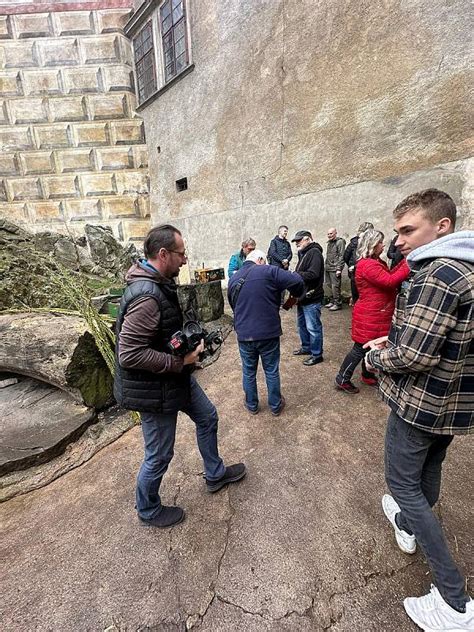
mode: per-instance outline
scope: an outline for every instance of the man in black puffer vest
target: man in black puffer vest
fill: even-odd
[[[174,226],[164,225],[151,229],[144,242],[145,259],[132,266],[126,276],[128,285],[123,296],[117,321],[116,369],[114,394],[118,404],[124,408],[140,412],[145,446],[145,458],[138,475],[136,494],[136,506],[139,518],[143,523],[158,527],[168,527],[183,521],[185,513],[180,507],[162,505],[159,493],[161,481],[173,456],[178,411],[184,411],[196,424],[198,446],[203,459],[207,490],[214,493],[228,484],[242,479],[246,473],[245,466],[241,463],[225,467],[218,453],[217,440],[218,415],[215,407],[201,388],[192,373],[193,366],[203,348],[203,343],[194,351],[183,357],[171,355],[167,348],[169,340],[183,325],[183,318],[177,295],[177,288],[174,279],[187,259],[182,234]]]

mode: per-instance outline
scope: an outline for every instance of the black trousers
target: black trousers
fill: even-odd
[[[346,383],[350,381],[355,369],[362,360],[362,376],[366,378],[376,378],[376,375],[367,370],[364,359],[368,349],[364,349],[362,344],[355,342],[350,352],[346,356],[342,363],[336,378],[339,383]]]
[[[358,300],[359,296],[359,295],[355,280],[355,275],[353,272],[350,277],[351,288],[351,292],[353,304]]]

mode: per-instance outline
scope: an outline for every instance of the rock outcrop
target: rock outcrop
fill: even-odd
[[[51,307],[68,309],[74,307],[74,302],[66,291],[61,291],[61,277],[65,270],[75,273],[81,272],[80,280],[86,294],[91,295],[100,294],[102,289],[121,282],[124,273],[139,254],[132,243],[125,248],[113,237],[111,229],[107,227],[87,225],[83,236],[77,238],[52,232],[45,232],[33,234],[0,217],[0,309]]]
[[[0,348],[0,370],[31,377],[54,386],[69,393],[77,402],[96,409],[103,408],[112,402],[112,376],[105,361],[100,353],[84,319],[76,316],[47,313],[27,312],[0,315],[0,336],[3,342]]]

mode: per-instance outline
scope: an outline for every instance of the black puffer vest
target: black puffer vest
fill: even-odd
[[[117,342],[116,349],[116,370],[114,384],[114,395],[117,402],[123,408],[140,412],[150,412],[173,415],[190,401],[190,373],[185,366],[182,373],[156,373],[149,371],[137,369],[129,369],[121,367],[118,360],[118,344],[119,336],[127,310],[138,298],[145,296],[153,297],[159,304],[160,312],[160,325],[158,334],[152,344],[152,348],[168,353],[166,346],[173,334],[183,327],[183,318],[179,304],[176,290],[165,284],[160,284],[149,279],[136,280],[127,287],[121,301],[116,327]]]

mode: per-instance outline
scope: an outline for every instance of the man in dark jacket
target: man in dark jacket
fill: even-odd
[[[323,285],[324,275],[324,262],[321,246],[313,241],[310,231],[300,230],[292,240],[298,249],[298,263],[295,271],[303,278],[306,292],[305,297],[298,301],[297,314],[298,329],[301,341],[301,348],[295,351],[293,355],[308,355],[303,364],[307,366],[312,366],[323,362],[323,329],[321,321],[321,306],[324,295]]]
[[[243,388],[245,395],[245,406],[251,414],[258,414],[259,405],[256,376],[259,358],[261,359],[267,386],[269,407],[274,416],[279,416],[285,405],[285,398],[281,395],[279,370],[280,354],[280,337],[282,333],[279,308],[281,292],[288,289],[293,296],[301,296],[304,291],[304,282],[298,274],[289,272],[274,266],[265,265],[265,255],[262,251],[256,250],[249,254],[242,268],[230,278],[228,290],[229,302],[234,311],[234,324],[237,335],[243,370]]]
[[[398,246],[396,246],[396,242],[398,238],[397,234],[391,241],[387,251],[387,258],[391,260],[390,269],[392,269],[404,258]]]
[[[145,259],[141,260],[128,271],[126,279],[128,284],[121,302],[117,325],[116,367],[114,390],[117,403],[124,408],[140,412],[145,448],[145,458],[138,475],[136,494],[136,507],[139,518],[145,524],[157,527],[169,527],[184,520],[184,512],[180,507],[162,505],[159,493],[161,481],[173,456],[178,411],[184,411],[196,424],[198,445],[203,461],[208,492],[216,492],[227,484],[245,477],[246,469],[242,463],[225,467],[218,453],[217,440],[218,415],[216,409],[190,372],[204,346],[202,341],[198,348],[182,357],[171,355],[168,344],[173,335],[183,327],[183,318],[177,295],[177,288],[174,279],[187,259],[183,239],[179,230],[168,224],[151,229],[144,242]]]
[[[352,304],[353,304],[358,300],[359,296],[355,281],[355,274],[356,256],[359,238],[359,235],[366,230],[375,228],[371,222],[364,222],[359,225],[357,235],[350,239],[349,243],[346,248],[344,254],[344,262],[348,268],[348,273],[351,284],[351,288]]]
[[[291,244],[287,241],[288,230],[287,226],[281,225],[278,230],[278,235],[271,240],[268,252],[267,258],[270,265],[276,266],[285,270],[289,270],[289,265],[292,258],[292,253]],[[284,304],[285,295],[285,291],[283,291],[281,295],[281,304]]]
[[[287,241],[288,230],[287,226],[281,225],[278,230],[278,235],[271,240],[267,256],[269,264],[286,270],[289,268],[289,264],[292,258],[292,253],[291,244]]]
[[[439,521],[432,509],[439,497],[441,481],[442,464],[455,435],[474,433],[473,403],[474,399],[474,309],[473,296],[474,274],[474,231],[455,232],[456,206],[448,194],[435,189],[430,189],[408,196],[394,210],[395,225],[398,235],[396,243],[411,269],[410,277],[398,296],[389,336],[370,341],[365,363],[381,371],[380,392],[392,410],[388,419],[385,447],[385,478],[392,495],[384,495],[382,502],[383,509],[394,530],[398,547],[406,553],[413,554],[419,544],[432,571],[435,585],[427,596],[404,599],[406,613],[422,630],[474,630],[474,602],[466,593],[466,583],[450,553]]]

